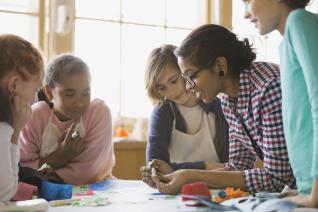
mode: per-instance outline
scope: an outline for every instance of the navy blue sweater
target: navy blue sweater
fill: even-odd
[[[174,115],[175,113],[176,125],[176,129],[182,132],[186,133],[186,125],[184,119],[181,114],[174,102],[167,101],[159,106],[155,107],[151,114],[149,132],[148,131],[147,157],[147,161],[150,161],[154,159],[159,159],[164,161],[171,165],[174,170],[183,169],[205,169],[204,161],[193,162],[175,163],[171,163],[169,154],[168,149],[171,138],[171,136],[173,125]],[[222,164],[228,161],[228,125],[224,117],[219,99],[217,97],[214,101],[208,104],[200,101],[200,105],[206,113],[212,113],[215,115],[216,135],[214,141],[214,145],[219,159]]]

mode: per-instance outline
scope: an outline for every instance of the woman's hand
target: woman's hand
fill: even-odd
[[[45,168],[41,170],[36,171],[38,172],[42,175],[44,179],[50,182],[59,183],[64,183],[64,180],[51,168]]]
[[[151,168],[155,168],[156,170],[157,171],[161,173],[162,174],[169,174],[173,172],[174,172],[174,171],[170,165],[163,161],[161,160],[156,159],[152,160],[149,164],[150,169]]]
[[[287,200],[289,200],[295,203],[300,206],[308,207],[313,208],[318,208],[318,179],[313,179],[312,188],[312,190],[310,194],[306,195],[298,195],[290,197],[284,198]]]
[[[317,200],[315,202],[311,197],[311,195],[297,195],[295,196],[283,198],[285,199],[293,202],[299,206],[314,208],[317,208],[318,207]]]
[[[155,168],[156,171],[161,173],[162,174],[169,174],[173,172],[173,170],[171,166],[165,162],[160,160],[155,159],[150,162],[148,166],[142,166],[140,169],[140,170],[142,177],[142,181],[149,185],[149,186],[153,188],[157,188],[155,183],[152,179],[151,176],[151,169],[154,168]]]
[[[160,192],[170,194],[176,194],[180,193],[182,186],[188,181],[187,176],[188,171],[184,170],[178,170],[170,174],[164,175],[158,175],[156,171],[153,168],[152,171],[152,179],[156,184],[156,185]]]

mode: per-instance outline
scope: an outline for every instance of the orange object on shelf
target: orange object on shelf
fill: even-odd
[[[129,135],[128,131],[121,125],[122,126],[120,126],[115,129],[115,133],[114,135],[115,139],[117,137],[128,137]]]

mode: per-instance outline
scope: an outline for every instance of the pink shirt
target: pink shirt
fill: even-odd
[[[115,163],[114,153],[112,139],[112,129],[111,114],[107,105],[102,100],[96,99],[91,102],[91,103],[87,110],[83,115],[83,124],[86,132],[86,136],[84,139],[87,144],[86,149],[69,163],[65,167],[57,169],[56,171],[63,179],[67,183],[78,185],[91,183],[105,179],[110,178],[112,169]],[[39,154],[41,146],[43,133],[47,125],[51,111],[50,107],[45,102],[41,101],[32,106],[33,113],[31,119],[23,130],[20,137],[20,156],[22,165],[31,167],[35,169],[39,168],[39,162],[41,158],[40,154]],[[65,131],[72,125],[72,121],[61,122],[54,114],[51,122],[58,127],[61,132]]]

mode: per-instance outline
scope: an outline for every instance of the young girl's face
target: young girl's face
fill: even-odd
[[[90,103],[90,80],[88,75],[84,73],[75,74],[64,77],[66,78],[61,82],[56,84],[55,88],[52,89],[52,94],[54,106],[54,110],[56,114],[60,119],[62,121],[71,120],[79,120],[88,107]]]
[[[279,29],[281,21],[281,8],[284,4],[281,3],[277,0],[243,0],[243,1],[245,5],[245,11],[244,18],[249,19],[253,23],[254,23],[256,28],[258,28],[260,34],[263,35],[267,34],[277,29]]]
[[[190,92],[186,90],[185,83],[185,81],[181,78],[181,74],[179,69],[173,65],[169,64],[168,64],[165,69],[162,73],[156,85],[157,90],[162,97],[165,97],[170,100],[176,103],[177,104],[188,106],[192,105],[194,104],[192,103],[197,101],[195,96]]]

